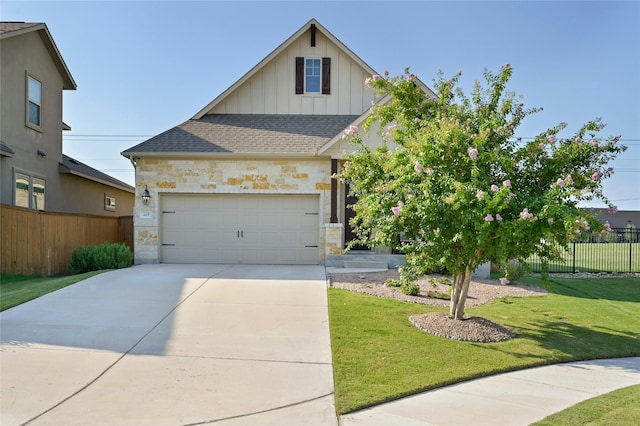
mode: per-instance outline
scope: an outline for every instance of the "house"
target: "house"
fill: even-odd
[[[594,208],[593,210],[600,222],[608,222],[611,227],[620,229],[629,227],[636,228],[640,228],[640,211],[635,210],[619,210],[614,213],[609,208]]]
[[[59,51],[45,23],[0,22],[0,125],[0,203],[45,211],[110,216],[124,216],[132,214],[135,188],[63,154],[62,132],[70,130],[69,126],[62,122],[63,90],[76,90],[76,84]]]
[[[134,242],[136,263],[158,263],[326,264],[334,256],[340,255],[353,236],[348,223],[347,187],[332,176],[339,171],[347,153],[353,149],[343,137],[345,129],[362,124],[370,112],[371,104],[380,101],[365,85],[365,79],[377,73],[313,18],[226,90],[187,121],[122,152],[135,166],[137,196],[134,212]],[[376,131],[362,137],[373,147],[381,143]]]

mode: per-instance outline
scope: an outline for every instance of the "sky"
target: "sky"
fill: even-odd
[[[429,86],[440,70],[448,77],[462,71],[461,87],[468,92],[475,80],[481,80],[484,70],[497,72],[502,64],[510,63],[515,70],[507,88],[522,96],[526,106],[543,107],[543,111],[527,118],[515,135],[529,139],[564,121],[569,125],[560,136],[570,136],[588,121],[601,117],[607,126],[600,136],[620,136],[629,149],[612,164],[616,174],[605,182],[605,195],[622,210],[640,210],[640,1],[278,1],[57,1],[1,0],[0,21],[45,22],[78,86],[76,91],[65,91],[63,119],[73,130],[64,134],[62,152],[133,186],[134,168],[121,152],[192,117],[314,17],[376,72],[399,75],[407,67]]]

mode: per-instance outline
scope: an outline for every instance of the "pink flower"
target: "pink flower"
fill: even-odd
[[[354,135],[358,130],[358,127],[354,125],[352,125],[349,127],[344,131],[345,135],[350,136]]]
[[[501,215],[500,214],[496,214],[496,220],[498,221],[502,221],[503,219]]]
[[[549,224],[553,224],[554,223],[554,219],[552,218],[548,218],[547,220]]]
[[[494,217],[490,214],[488,214],[484,219],[485,221],[490,222],[494,220]]]
[[[565,178],[564,183],[567,185],[571,185],[573,182],[571,174],[568,174]]]
[[[592,178],[594,181],[598,181],[602,176],[603,175],[602,172],[598,171],[592,174]]]
[[[553,144],[554,143],[556,142],[556,137],[553,135],[549,135],[548,138],[549,143]]]
[[[578,135],[575,139],[576,144],[577,143],[581,143],[582,141],[582,140]]]
[[[592,139],[590,142],[593,147],[598,147],[599,143],[596,139]]]
[[[503,186],[507,187],[511,186],[511,184],[510,180],[506,180],[503,182]]]
[[[474,148],[470,147],[468,149],[468,154],[470,158],[475,160],[477,158],[478,154],[478,150]]]
[[[608,210],[609,213],[614,214],[618,212],[618,207],[614,205],[612,205]]]
[[[520,213],[520,217],[523,219],[533,218],[533,214],[529,213],[528,208],[526,208]]]
[[[434,170],[430,168],[428,168],[424,170],[424,174],[425,173],[428,175],[432,175],[434,172]]]
[[[399,215],[402,210],[404,203],[401,201],[399,201],[397,205],[397,206],[391,208],[392,211],[394,215]]]
[[[476,194],[476,198],[480,201],[484,198],[485,194],[486,193],[480,190],[478,190]]]
[[[415,172],[420,173],[424,172],[424,169],[422,165],[417,161],[416,160],[414,168]]]
[[[502,276],[499,280],[501,285],[506,285],[510,283],[510,282],[507,278],[503,277]]]
[[[495,192],[499,191],[499,187],[496,185],[494,183],[491,187],[491,190]]]
[[[559,178],[556,182],[555,185],[558,186],[562,187],[564,184],[564,180]]]
[[[380,79],[382,77],[379,75],[375,74],[370,78],[374,81],[376,81]]]
[[[604,229],[608,232],[612,231],[611,230],[611,227],[608,221],[606,221],[604,225]]]

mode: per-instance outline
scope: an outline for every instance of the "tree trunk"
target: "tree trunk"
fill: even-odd
[[[450,306],[450,310],[449,317],[458,320],[462,320],[464,316],[464,308],[472,275],[468,266],[463,272],[453,276],[453,282]]]

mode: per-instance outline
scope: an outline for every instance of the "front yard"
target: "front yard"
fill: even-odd
[[[329,288],[330,322],[336,390],[336,410],[341,414],[422,391],[482,376],[540,365],[591,359],[640,356],[640,279],[636,277],[619,278],[551,278],[551,295],[543,297],[505,297],[466,310],[469,315],[485,318],[505,326],[516,334],[516,338],[498,343],[479,343],[451,340],[423,332],[409,323],[409,316],[437,311],[446,311],[446,308],[387,299],[335,288]],[[537,278],[527,277],[520,281],[537,285],[541,284]]]

